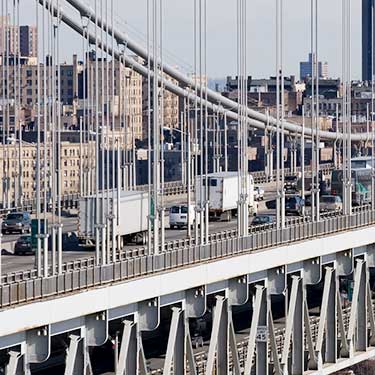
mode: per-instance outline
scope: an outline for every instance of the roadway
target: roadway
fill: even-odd
[[[14,243],[20,236],[19,234],[3,235],[3,248],[11,250],[7,255],[3,255],[2,260],[2,274],[4,275],[9,273],[26,271],[34,269],[35,257],[30,255],[18,256],[12,255],[13,251]],[[258,203],[258,213],[276,214],[274,210],[267,210],[264,202],[275,198],[275,183],[270,184],[261,185],[265,192],[264,201]],[[79,251],[63,251],[63,262],[72,262],[90,258],[94,255],[93,251],[87,250]],[[187,229],[169,229],[168,217],[167,216],[166,223],[165,241],[168,242],[187,238]],[[209,233],[217,233],[222,231],[236,229],[237,225],[236,218],[229,222],[210,222],[209,227]],[[73,217],[62,217],[63,233],[71,232],[76,233],[78,229],[78,216]],[[171,206],[175,203],[181,203],[186,201],[186,196],[177,198],[168,197],[167,207]],[[141,247],[138,245],[127,245],[123,250],[125,251]]]

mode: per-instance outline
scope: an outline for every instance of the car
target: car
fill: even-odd
[[[306,197],[305,195],[305,206],[307,207],[311,207],[312,201],[312,197],[311,195],[307,195]]]
[[[254,188],[254,198],[257,202],[258,201],[264,200],[264,189],[258,186]]]
[[[193,348],[197,349],[204,346],[204,341],[202,336],[198,334],[196,334],[191,338],[192,346]]]
[[[275,199],[273,200],[267,201],[266,204],[266,208],[270,210],[276,209],[277,205],[277,203]]]
[[[12,212],[7,215],[5,219],[2,223],[2,234],[15,233],[31,233],[31,220],[29,212]]]
[[[286,194],[293,194],[298,191],[298,176],[292,175],[290,176],[285,176],[284,182],[284,186]]]
[[[14,254],[17,255],[34,254],[34,249],[33,251],[31,237],[30,235],[26,235],[24,236],[19,237],[15,244],[14,249]]]
[[[275,217],[271,215],[256,215],[252,222],[252,226],[269,225],[273,224],[275,221]]]
[[[340,196],[328,195],[324,195],[320,197],[320,211],[324,212],[335,211],[342,211],[343,205],[342,200]]]
[[[288,215],[296,215],[301,216],[303,212],[303,208],[305,205],[304,198],[303,200],[299,195],[291,197],[287,197],[285,201],[285,214]]]
[[[175,205],[170,208],[169,213],[169,219],[170,227],[171,229],[178,228],[180,229],[185,227],[186,228],[188,224],[188,212],[190,215],[190,225],[193,226],[195,222],[195,211],[194,206],[190,205],[190,210],[187,205]]]

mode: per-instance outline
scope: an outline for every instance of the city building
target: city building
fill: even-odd
[[[37,27],[29,25],[19,26],[12,25],[11,20],[9,16],[0,16],[0,54],[10,56],[19,55],[22,57],[36,57],[38,50],[38,38]]]
[[[27,25],[25,26],[20,26],[19,32],[20,38],[20,46],[21,56],[26,57],[37,57],[38,52],[37,49],[38,43],[37,28],[34,26]]]
[[[362,81],[372,81],[372,73],[373,60],[375,51],[373,51],[374,30],[373,25],[373,19],[375,10],[373,0],[362,0]]]
[[[79,116],[83,116],[84,110],[88,121],[94,122],[97,110],[99,113],[99,125],[104,127],[108,125],[112,126],[113,119],[112,114],[115,122],[114,129],[127,128],[128,139],[129,145],[132,145],[135,139],[142,139],[142,94],[143,90],[142,85],[142,76],[132,69],[128,68],[116,61],[114,64],[110,61],[100,59],[96,62],[95,56],[90,53],[86,69],[79,79],[80,85],[78,110],[79,108]],[[83,109],[83,97],[87,98],[91,108]],[[100,105],[100,109],[95,109],[96,99],[95,95],[97,90],[99,94],[97,99]],[[114,68],[114,82],[112,79],[112,72]],[[83,86],[83,80],[85,80],[85,89]],[[95,71],[98,66],[98,72]],[[95,81],[98,76],[98,82]]]
[[[342,96],[342,85],[340,79],[319,79],[318,84],[319,96],[326,98],[336,98]],[[312,79],[308,78],[306,81],[305,91],[304,93],[305,97],[312,97]],[[316,89],[315,81],[314,83],[314,89]]]
[[[36,195],[36,177],[37,147],[36,143],[31,143],[23,141],[21,147],[18,141],[8,144],[0,145],[0,158],[1,162],[0,175],[0,196],[4,206],[11,206],[18,198],[20,193],[19,184],[19,173],[21,165],[22,179],[22,195],[24,200],[33,199]],[[95,164],[95,158],[89,157],[94,147],[92,142],[81,145],[75,142],[61,141],[61,157],[60,161],[61,167],[60,173],[61,183],[61,194],[64,195],[76,194],[80,192],[80,165],[90,165],[90,170],[94,172]],[[49,171],[47,175],[47,191],[48,193],[51,185],[51,145],[49,136],[47,146],[47,167]],[[44,156],[44,146],[42,143],[40,152],[41,168],[44,168],[43,164]],[[41,190],[44,191],[44,173],[41,171]]]
[[[312,77],[313,59],[313,54],[310,53],[308,57],[308,61],[302,62],[300,62],[300,80],[303,81],[307,79]],[[318,72],[319,78],[326,79],[328,79],[328,63],[326,62],[318,62]]]
[[[44,95],[44,87],[46,87],[46,95],[51,96],[51,83],[53,72],[52,67],[44,64],[35,64],[34,58],[23,58],[20,63],[20,77],[18,77],[18,69],[14,69],[12,64],[5,64],[0,66],[0,75],[4,76],[4,80],[0,78],[0,94],[11,99],[15,97],[15,89],[14,82],[18,90],[18,81],[20,81],[20,102],[21,106],[25,106],[31,108],[38,104],[38,93],[42,98]],[[78,94],[78,75],[80,67],[75,56],[73,58],[73,64],[62,63],[60,66],[60,87],[61,101],[62,105],[71,105]],[[38,91],[38,68],[39,70],[40,82],[39,93]],[[57,71],[54,76],[57,77]],[[16,94],[18,96],[18,92]]]
[[[179,112],[180,104],[179,97],[171,92],[167,90],[163,90],[163,123],[164,127],[169,128],[177,128],[179,124]],[[148,87],[147,78],[143,78],[143,97],[142,101],[143,115],[143,138],[146,139],[148,135],[148,104],[149,100],[148,95]],[[173,79],[166,74],[164,74],[164,79],[168,81],[172,82],[176,84],[178,82]],[[153,99],[153,84],[151,81],[151,90],[150,101],[152,107]],[[159,106],[162,104],[159,100]]]
[[[277,90],[277,78],[275,77],[266,78],[258,79],[254,79],[253,77],[249,76],[247,80],[247,91],[250,93],[264,93],[271,92],[275,93]],[[232,77],[228,76],[225,91],[229,92],[238,91],[238,77]],[[284,87],[285,91],[296,91],[296,80],[294,75],[289,77],[284,77]]]
[[[352,122],[366,122],[367,110],[371,111],[372,94],[372,90],[370,86],[361,82],[357,83],[353,82],[351,89],[351,104]],[[339,81],[337,81],[337,89],[334,88],[334,81],[332,81],[331,89],[327,89],[325,93],[323,87],[319,100],[319,112],[321,116],[331,116],[336,117],[337,115],[342,116],[342,109],[343,101]],[[305,111],[307,115],[310,115],[312,102],[311,95],[304,98]],[[322,81],[325,82],[329,82],[332,80]],[[305,92],[309,92],[310,88]]]
[[[260,110],[264,110],[269,109],[271,114],[275,115],[277,98],[276,94],[277,88],[277,81],[276,77],[271,77],[267,79],[253,79],[250,75],[247,80],[248,98],[248,106],[253,109]],[[294,76],[284,77],[284,93],[285,113],[292,113],[296,112],[302,103],[303,93],[302,91],[297,91],[297,84]],[[236,101],[238,100],[238,77],[227,77],[226,90],[221,94],[230,99]]]

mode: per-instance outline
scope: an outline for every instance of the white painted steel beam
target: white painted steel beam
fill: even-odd
[[[264,292],[264,286],[257,285],[256,290],[255,297],[253,301],[253,311],[248,342],[246,359],[245,366],[244,375],[251,375],[254,353],[255,355],[256,341],[256,337],[257,335],[259,322],[263,296]]]
[[[167,375],[176,374],[183,374],[184,370],[184,341],[185,337],[183,330],[184,326],[182,310],[178,308],[172,308],[172,318],[171,322],[169,335],[168,339],[167,350],[165,360],[163,374]],[[172,369],[172,363],[173,365],[173,372]]]
[[[208,354],[207,360],[206,375],[211,375],[215,374],[222,375],[227,375],[228,371],[228,328],[227,305],[227,299],[221,296],[217,296],[215,308],[213,312],[213,317],[212,330]]]
[[[16,375],[20,374],[19,369],[19,362],[23,355],[20,351],[16,351],[12,350],[9,353],[9,361],[5,369],[5,375]]]
[[[66,365],[64,375],[79,375],[84,374],[83,353],[80,347],[82,345],[81,341],[84,339],[80,336],[74,335],[70,335],[70,342],[66,358]]]
[[[116,375],[136,375],[137,351],[136,353],[137,343],[136,325],[133,321],[125,320],[123,323],[123,331],[120,348],[117,368],[116,371]]]

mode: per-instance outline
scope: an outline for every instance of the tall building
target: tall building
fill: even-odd
[[[98,110],[101,114],[99,117],[99,124],[101,127],[103,118],[102,105],[103,105],[105,121],[104,126],[112,123],[112,114],[114,115],[115,129],[126,127],[126,131],[128,144],[130,147],[135,139],[142,139],[142,76],[131,68],[126,67],[117,60],[114,63],[114,84],[112,84],[112,70],[113,64],[111,60],[99,59],[97,63],[93,54],[90,54],[84,73],[86,82],[85,94],[83,91],[83,82],[79,93],[79,98],[83,99],[83,93],[89,102],[93,99],[92,111],[88,111],[88,116],[94,116],[96,99],[95,101],[96,88],[98,85],[98,100],[100,108]],[[98,72],[95,71],[97,66]],[[97,75],[98,81],[95,80]],[[83,81],[83,74],[81,80]]]
[[[38,42],[37,33],[37,27],[28,25],[18,27],[12,24],[9,15],[8,17],[2,16],[0,19],[0,54],[4,54],[8,53],[10,55],[8,56],[17,55],[19,52],[22,57],[36,57],[37,55]]]
[[[26,58],[21,60],[20,70],[21,74],[20,79],[22,84],[21,89],[21,94],[20,98],[22,106],[32,107],[38,103],[38,66],[34,58]],[[71,105],[77,96],[78,88],[78,72],[79,68],[74,55],[73,60],[73,64],[60,63],[60,79],[61,99],[62,105]],[[9,87],[9,99],[14,99],[14,90],[15,72],[13,64],[4,64],[4,76],[9,78],[8,79],[0,80],[0,92],[1,96]],[[44,75],[46,78],[46,92],[48,97],[50,94],[50,83],[52,79],[52,69],[44,64],[39,64],[39,71],[41,79],[40,84],[40,94],[44,96]],[[16,70],[16,87],[17,85],[18,73]]]
[[[20,46],[21,56],[26,57],[36,57],[37,55],[37,39],[38,41],[37,33],[37,29],[35,26],[31,26],[27,25],[28,26],[20,26],[19,32],[20,36]]]
[[[22,148],[20,149],[18,142],[11,144],[0,145],[0,207],[10,206],[17,200],[17,196],[20,194],[19,183],[19,178],[20,166],[22,173],[22,194],[24,199],[33,199],[36,195],[36,180],[37,176],[36,171],[37,147],[36,143],[22,142]],[[80,190],[80,173],[79,168],[81,163],[86,163],[91,166],[89,170],[94,171],[95,165],[95,158],[89,155],[95,147],[93,142],[83,144],[82,149],[79,143],[64,141],[61,144],[61,152],[60,156],[61,164],[60,175],[61,195],[77,194]],[[48,133],[47,164],[48,169],[47,174],[48,180],[52,179],[51,146],[50,140],[51,135]],[[44,149],[43,143],[40,150],[41,166],[43,168]],[[41,190],[44,191],[45,185],[42,172]],[[49,190],[51,185],[47,182],[47,190]],[[21,159],[19,153],[21,151]],[[79,153],[82,152],[82,157]]]
[[[308,61],[302,62],[300,62],[300,78],[303,82],[306,78],[312,77],[312,72],[313,56],[310,52],[308,59]],[[326,62],[318,62],[318,72],[319,78],[326,79],[328,79],[328,63]]]
[[[372,81],[372,61],[374,54],[373,48],[374,32],[372,25],[372,19],[374,11],[374,0],[362,0],[362,81]]]
[[[172,93],[167,90],[163,90],[163,123],[164,127],[172,129],[179,127],[179,114],[180,104],[179,97],[175,94]],[[149,112],[147,108],[148,108],[148,85],[147,78],[143,78],[143,95],[142,99],[143,117],[143,137],[145,140],[148,136],[148,116]],[[172,82],[177,84],[177,81],[168,75],[164,73],[164,80]],[[153,103],[153,82],[151,82],[150,102]],[[159,106],[161,103],[159,100]]]

